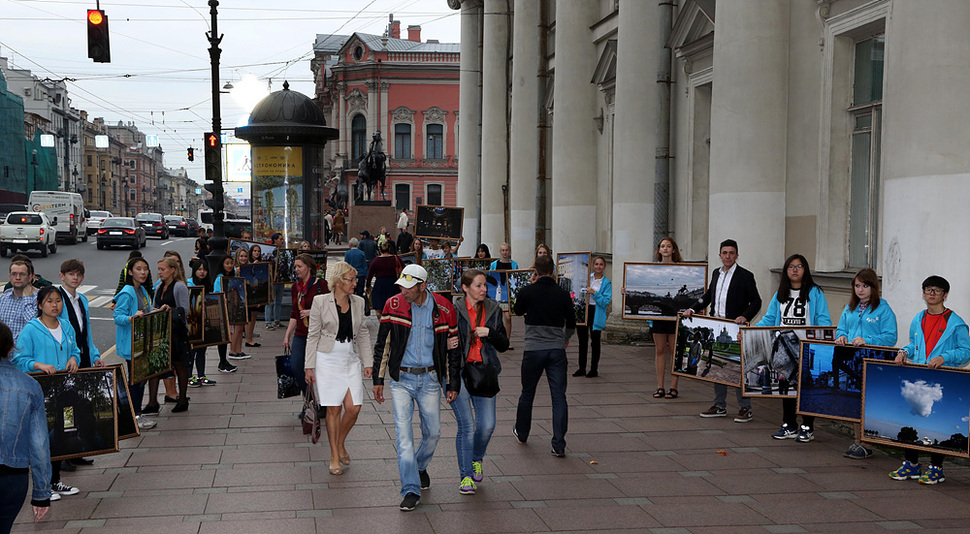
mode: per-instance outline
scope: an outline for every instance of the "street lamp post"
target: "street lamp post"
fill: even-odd
[[[127,176],[122,179],[124,195],[125,215],[126,217],[130,217],[129,193],[130,187],[129,189],[128,178]]]
[[[209,49],[211,73],[212,117],[212,133],[216,136],[221,136],[221,111],[219,65],[221,50],[219,46],[223,37],[218,32],[217,19],[219,0],[208,0],[211,18],[211,30],[206,35],[210,45]],[[228,247],[228,241],[225,234],[224,212],[217,202],[213,207],[213,237],[209,240],[210,252],[207,258],[209,264],[210,272],[219,272],[220,262]],[[214,199],[222,199],[224,195],[221,165],[211,166],[212,176],[208,176],[209,172],[207,167],[207,178],[212,180],[210,191]]]

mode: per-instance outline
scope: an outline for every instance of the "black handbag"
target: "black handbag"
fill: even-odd
[[[317,443],[322,433],[321,415],[318,411],[318,403],[316,397],[316,390],[315,385],[308,385],[304,397],[302,425],[304,435],[309,435],[310,439],[313,444]]]
[[[277,382],[278,388],[277,393],[278,399],[288,398],[300,395],[300,388],[294,375],[291,366],[291,359],[288,349],[285,354],[276,357],[276,362]]]
[[[474,361],[466,361],[462,371],[462,375],[465,386],[470,395],[491,398],[498,394],[500,390],[498,378],[498,371],[495,365]]]

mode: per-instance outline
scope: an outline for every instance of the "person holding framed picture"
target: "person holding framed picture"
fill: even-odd
[[[172,362],[178,385],[178,395],[176,404],[172,409],[173,414],[188,411],[188,397],[187,392],[189,359],[191,355],[188,337],[188,329],[186,321],[187,312],[189,308],[189,295],[182,266],[175,257],[166,256],[157,262],[159,284],[155,291],[153,304],[156,309],[171,309],[171,340]]]
[[[588,288],[588,293],[591,293],[587,306],[587,318],[592,317],[592,321],[587,325],[578,325],[576,330],[579,344],[578,370],[572,375],[575,377],[584,376],[588,378],[598,377],[598,366],[601,350],[601,334],[605,326],[612,295],[611,281],[604,274],[606,260],[602,256],[598,256],[593,259]],[[588,373],[586,369],[588,352],[591,347],[591,359]]]
[[[933,275],[924,280],[922,284],[922,297],[926,305],[926,309],[918,313],[911,322],[909,333],[910,342],[898,352],[895,361],[899,364],[907,363],[924,364],[933,369],[943,367],[960,367],[970,361],[970,330],[964,320],[945,305],[950,288],[949,282],[941,276]],[[905,459],[901,467],[891,472],[889,476],[896,480],[917,479],[922,484],[934,485],[945,480],[942,468],[943,455],[938,453],[931,454],[930,463],[925,471],[921,472],[918,450],[906,449],[904,455]]]
[[[500,257],[492,262],[489,267],[489,271],[504,270],[519,270],[518,263],[511,258],[511,245],[508,243],[502,243],[499,248]],[[511,338],[512,332],[511,310],[509,304],[507,303],[499,303],[503,311],[503,319],[507,337]],[[476,256],[480,258],[486,258],[490,257],[487,245],[483,243],[479,245]]]
[[[293,374],[302,392],[306,390],[305,374],[300,373],[296,370],[305,369],[305,357],[307,344],[309,321],[313,299],[318,295],[328,294],[330,290],[326,281],[316,277],[317,265],[312,256],[305,254],[299,254],[294,261],[294,270],[298,280],[294,284],[291,290],[292,305],[290,318],[284,335],[283,344],[284,350],[290,350],[291,368],[295,370]],[[300,413],[301,421],[304,415]]]
[[[657,378],[657,389],[653,395],[654,398],[661,398],[676,399],[679,395],[678,387],[679,383],[679,376],[671,374],[671,386],[669,390],[664,391],[664,383],[667,372],[667,363],[671,358],[673,349],[676,345],[676,334],[677,321],[655,320],[650,323],[651,332],[655,343],[655,366]],[[683,262],[679,247],[674,239],[670,237],[664,237],[658,244],[654,254],[654,261],[659,263],[670,264]]]
[[[223,277],[231,277],[235,276],[235,264],[233,259],[230,255],[225,255],[220,257],[215,263],[220,267],[214,274],[213,285],[212,292],[223,292],[222,281]],[[236,371],[237,367],[229,362],[227,354],[228,350],[233,346],[230,339],[229,345],[224,343],[217,346],[220,362],[218,367],[220,372],[231,373]]]

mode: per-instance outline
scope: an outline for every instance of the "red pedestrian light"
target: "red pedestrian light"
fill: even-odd
[[[87,13],[88,20],[91,24],[95,25],[99,25],[103,22],[104,18],[103,12],[99,10],[88,10]]]

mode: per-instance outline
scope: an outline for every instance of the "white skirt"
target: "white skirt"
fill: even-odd
[[[315,374],[318,401],[321,406],[341,406],[349,388],[353,405],[362,405],[363,399],[362,366],[358,357],[354,352],[352,342],[338,342],[334,344],[333,351],[329,353],[317,352]]]

